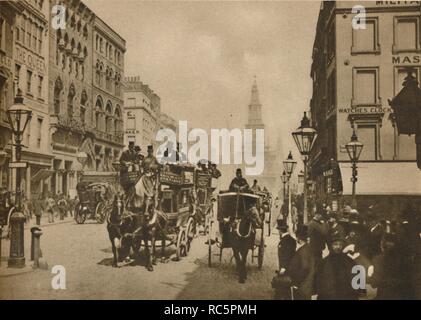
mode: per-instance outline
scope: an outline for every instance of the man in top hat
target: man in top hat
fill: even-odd
[[[128,147],[128,149],[123,152],[122,153],[120,157],[121,171],[122,172],[127,172],[128,170],[128,166],[135,162],[136,160],[136,155],[134,141],[130,141]]]
[[[283,275],[286,271],[295,252],[296,248],[296,240],[292,237],[288,231],[288,226],[285,220],[277,220],[277,228],[280,234],[280,240],[278,246],[279,273]]]
[[[328,226],[323,219],[322,215],[320,211],[318,211],[313,218],[309,223],[308,227],[308,231],[310,240],[310,247],[317,265],[319,264],[322,258],[322,253],[325,248],[326,244],[326,239],[327,241],[329,227]]]
[[[294,291],[294,299],[301,300],[310,300],[313,292],[313,282],[315,270],[315,261],[308,242],[308,230],[306,225],[299,225],[297,228],[296,235],[297,241],[296,250],[287,269],[286,274],[289,275],[292,281],[292,285],[296,288]]]
[[[352,288],[353,279],[355,275],[352,270],[355,264],[353,260],[343,252],[345,243],[345,239],[340,232],[335,232],[331,237],[329,243],[329,255],[322,260],[315,275],[315,290],[318,300],[358,300],[358,288]]]
[[[237,192],[246,191],[249,189],[249,185],[246,179],[244,179],[242,175],[242,171],[239,167],[236,171],[236,176],[231,182],[229,187],[229,191],[232,192]]]
[[[329,235],[329,237],[330,239],[333,234],[339,234],[344,240],[346,236],[346,233],[344,227],[338,223],[338,216],[336,212],[331,212],[328,217]]]

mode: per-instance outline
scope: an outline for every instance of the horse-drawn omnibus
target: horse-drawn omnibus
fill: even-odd
[[[218,256],[221,263],[223,249],[228,248],[232,248],[237,265],[239,269],[240,282],[244,282],[246,275],[245,267],[248,251],[252,249],[252,261],[257,257],[258,267],[260,270],[263,264],[264,250],[264,226],[261,204],[262,200],[260,196],[252,193],[228,192],[220,192],[217,201],[217,220],[219,227],[221,238],[212,239],[212,228],[215,228],[215,221],[211,221],[208,242],[208,263],[211,268],[212,264],[212,255]],[[217,254],[212,251],[214,246],[220,250]],[[254,254],[257,249],[257,255]]]
[[[159,208],[164,213],[167,220],[167,224],[166,231],[167,235],[173,238],[173,242],[176,246],[176,253],[177,259],[187,255],[190,249],[192,241],[195,235],[196,225],[194,206],[194,167],[189,165],[173,164],[167,164],[161,170],[159,176],[159,197],[160,199]],[[156,239],[161,241],[164,239]]]

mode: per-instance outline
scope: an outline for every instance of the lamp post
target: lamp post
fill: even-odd
[[[88,157],[86,153],[82,151],[81,151],[77,153],[77,159],[80,164],[81,164],[82,168],[79,172],[79,176],[78,181],[80,180],[81,175],[83,175],[83,173],[84,167],[87,161]]]
[[[289,179],[288,175],[286,174],[285,170],[284,170],[281,176],[281,180],[283,184],[283,197],[284,201],[286,197],[286,188],[285,186]]]
[[[304,212],[303,216],[303,220],[304,226],[308,224],[307,199],[307,168],[308,158],[317,137],[317,131],[310,126],[310,121],[305,112],[301,121],[301,125],[292,134],[298,149],[303,158],[304,166],[304,206],[303,210]]]
[[[24,225],[25,218],[22,212],[21,203],[21,168],[26,167],[26,163],[21,163],[21,154],[23,134],[28,123],[32,116],[32,112],[23,102],[23,98],[19,88],[13,104],[7,111],[8,118],[15,141],[15,162],[13,166],[16,170],[16,191],[15,204],[16,210],[12,214],[10,218],[11,230],[10,251],[8,261],[8,267],[13,268],[21,268],[25,267],[24,246]]]
[[[292,155],[291,150],[286,160],[283,161],[284,168],[288,178],[288,219],[291,219],[291,209],[292,211],[291,204],[291,190],[290,186],[291,182],[291,177],[297,163],[293,158]],[[292,230],[292,227],[289,229]],[[292,226],[292,222],[291,220],[291,224]]]
[[[352,164],[352,176],[351,180],[352,184],[352,208],[356,208],[357,204],[356,199],[356,183],[358,179],[357,178],[357,163],[361,153],[363,147],[363,143],[359,142],[354,128],[351,138],[351,141],[346,144],[345,147]]]

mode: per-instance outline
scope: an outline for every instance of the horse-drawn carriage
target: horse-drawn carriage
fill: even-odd
[[[208,234],[210,227],[210,223],[214,215],[213,207],[215,199],[213,195],[215,188],[212,184],[214,180],[211,174],[207,173],[203,173],[200,171],[196,171],[196,175],[195,179],[196,181],[195,185],[196,197],[196,212],[195,217],[197,224],[202,225],[203,227],[204,234]]]
[[[267,228],[268,236],[272,235],[271,234],[272,218],[272,198],[270,193],[266,191],[259,191],[255,193],[256,195],[260,196],[261,200],[261,209],[263,213],[264,219],[264,223],[267,224]]]
[[[195,234],[196,224],[194,206],[194,167],[187,165],[175,165],[169,164],[164,166],[159,175],[159,197],[160,199],[159,208],[164,214],[167,220],[166,234],[174,240],[172,242],[176,245],[176,251],[177,259],[187,255],[190,249],[191,243]],[[163,240],[162,238],[155,240]]]
[[[74,220],[79,224],[83,224],[86,219],[92,219],[102,224],[106,220],[107,214],[110,204],[110,200],[115,192],[111,183],[109,182],[91,182],[82,180],[78,182],[76,189],[78,196],[78,201],[75,206]]]
[[[261,209],[262,201],[261,196],[251,193],[229,192],[221,192],[218,196],[217,203],[218,201],[217,218],[221,239],[212,239],[212,228],[214,228],[214,221],[211,221],[208,242],[208,264],[212,267],[212,255],[218,255],[221,262],[223,249],[228,248],[232,248],[240,273],[240,281],[244,280],[244,275],[246,272],[245,267],[248,251],[252,249],[252,262],[256,257],[258,261],[258,268],[262,268],[264,253],[264,224],[262,221],[264,217]],[[213,248],[214,244],[219,249],[219,253],[213,253]],[[257,250],[257,254],[255,256],[255,250]]]

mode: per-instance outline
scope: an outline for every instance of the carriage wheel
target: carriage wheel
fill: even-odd
[[[188,221],[186,231],[187,229],[186,236],[186,255],[190,250],[191,246],[191,242],[192,242],[195,235],[195,227],[196,223],[194,219],[191,216]]]
[[[271,222],[272,224],[271,217],[272,219],[271,215],[271,211],[269,211],[268,227],[268,236],[272,235],[271,234]]]
[[[259,270],[262,269],[263,263],[264,253],[264,249],[265,245],[264,244],[264,240],[262,239],[260,244],[258,248],[258,268]]]
[[[86,218],[86,214],[84,213],[82,208],[82,204],[78,203],[80,204],[76,205],[75,210],[74,218],[77,224],[83,224],[85,222]]]
[[[100,224],[104,223],[105,219],[105,203],[102,201],[98,203],[96,207],[95,212],[96,221]]]
[[[176,251],[177,260],[178,260],[182,259],[180,258],[187,255],[187,248],[186,242],[187,244],[187,238],[186,231],[184,228],[180,228],[180,230],[177,238]]]

